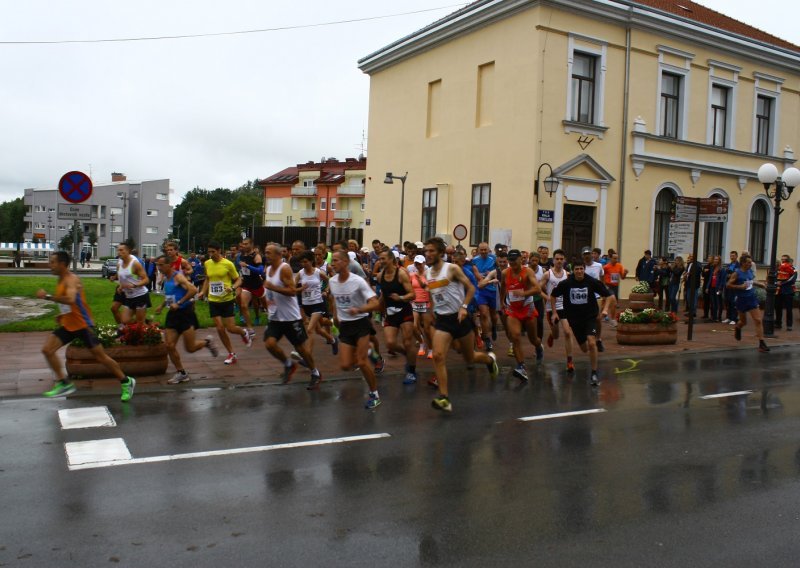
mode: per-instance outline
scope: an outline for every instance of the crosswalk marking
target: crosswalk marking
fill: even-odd
[[[72,408],[59,410],[58,415],[63,430],[71,429],[101,427],[116,427],[116,422],[106,406],[98,406],[96,407]]]
[[[607,412],[605,409],[590,409],[588,410],[577,411],[531,416],[518,418],[517,420],[525,422],[528,421],[533,421],[550,419],[590,414]]]
[[[720,393],[701,396],[699,398],[704,400],[709,399],[722,398],[727,397],[740,396],[745,395],[752,394],[753,391],[749,390],[745,390],[743,391],[739,391]]]

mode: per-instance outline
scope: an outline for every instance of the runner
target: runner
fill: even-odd
[[[414,314],[414,323],[417,336],[420,342],[420,348],[417,354],[420,357],[427,355],[427,359],[432,359],[432,339],[433,315],[430,302],[430,296],[427,289],[427,281],[424,274],[426,268],[424,255],[417,255],[414,259],[413,270],[409,268],[409,274],[411,278],[412,287],[415,293],[415,297],[412,303],[412,307]]]
[[[322,320],[327,311],[327,306],[323,296],[323,285],[327,284],[329,278],[323,270],[314,266],[315,254],[308,250],[300,253],[301,269],[295,276],[295,285],[300,289],[302,308],[308,319],[307,332],[309,336],[309,351],[313,351],[313,334],[317,334],[323,337],[332,348],[333,355],[338,355],[338,340],[326,329],[322,325]]]
[[[755,327],[755,334],[758,339],[758,351],[764,353],[771,351],[764,341],[762,318],[762,314],[754,287],[766,288],[762,282],[756,282],[751,257],[743,253],[739,260],[739,266],[731,275],[727,284],[727,289],[736,290],[736,308],[739,318],[734,329],[735,339],[740,342],[742,335],[741,329],[747,324],[747,312],[751,314]]]
[[[564,342],[567,361],[566,368],[568,373],[574,372],[572,341],[572,335],[563,306],[563,296],[555,299],[555,306],[552,301],[546,302],[547,318],[550,329],[550,334],[547,340],[548,347],[552,347],[555,339],[559,338],[559,329],[564,331]],[[556,249],[553,254],[553,267],[546,271],[542,279],[542,285],[548,297],[552,296],[552,292],[559,283],[567,279],[569,274],[564,267],[565,260],[565,252],[561,249]],[[553,317],[554,311],[558,315],[558,319]]]
[[[609,311],[609,317],[612,327],[616,325],[616,302],[619,298],[619,290],[621,282],[626,278],[628,271],[622,264],[618,262],[618,253],[612,249],[609,249],[609,262],[603,266],[604,280],[605,285],[613,295],[615,300]]]
[[[117,278],[119,282],[119,288],[124,296],[123,305],[124,309],[120,315],[122,325],[128,323],[131,319],[131,313],[134,313],[137,323],[144,323],[146,319],[146,313],[151,304],[148,285],[150,281],[140,261],[132,255],[129,245],[121,242],[117,247],[118,257],[118,265]]]
[[[122,393],[121,400],[126,403],[132,399],[136,383],[135,379],[124,374],[118,363],[108,356],[94,334],[92,317],[80,279],[68,269],[71,259],[70,255],[62,250],[49,256],[49,267],[52,273],[58,277],[55,294],[51,295],[41,288],[36,294],[37,298],[52,301],[58,304],[59,314],[56,319],[59,326],[47,339],[41,350],[56,377],[54,387],[42,394],[46,397],[64,397],[76,391],[75,385],[69,381],[60,359],[56,354],[60,348],[75,339],[79,339],[90,349],[96,361],[102,364],[120,381]]]
[[[269,311],[269,322],[264,334],[265,347],[273,356],[284,364],[283,384],[288,384],[297,370],[298,364],[285,354],[277,343],[285,335],[297,352],[301,364],[311,370],[311,377],[307,390],[318,390],[322,379],[311,352],[309,338],[303,323],[297,297],[299,289],[296,285],[290,266],[282,260],[281,249],[276,245],[268,245],[265,251],[267,266],[265,281]]]
[[[459,267],[443,261],[442,257],[445,251],[445,243],[440,237],[432,237],[425,242],[425,250],[428,267],[425,275],[428,282],[428,288],[432,298],[435,316],[435,330],[433,340],[433,357],[438,383],[439,396],[433,400],[432,405],[435,409],[448,412],[452,411],[448,388],[447,354],[453,342],[460,348],[461,355],[468,364],[475,362],[487,364],[491,378],[496,378],[499,371],[494,353],[474,352],[473,326],[468,316],[468,305],[475,293],[475,288]]]
[[[591,366],[590,383],[596,387],[600,381],[598,374],[598,351],[596,339],[598,317],[600,310],[598,309],[597,296],[604,297],[602,312],[603,316],[607,315],[611,294],[602,282],[590,276],[585,273],[586,268],[583,261],[576,261],[573,266],[573,274],[556,286],[551,295],[551,303],[555,306],[556,298],[563,297],[564,314],[580,348],[585,354],[588,350]],[[558,323],[560,316],[557,310],[553,321]]]
[[[206,246],[209,258],[204,264],[206,278],[198,298],[208,298],[209,312],[214,322],[219,337],[228,354],[223,363],[227,365],[236,364],[237,356],[234,351],[228,334],[239,335],[248,348],[252,346],[252,338],[247,331],[235,325],[234,316],[234,309],[235,291],[241,285],[241,280],[232,262],[222,256],[222,250],[219,244],[213,241]],[[172,260],[173,270],[176,263]]]
[[[404,384],[415,384],[417,380],[416,368],[417,352],[414,343],[414,314],[412,309],[411,302],[416,296],[409,276],[406,270],[398,267],[396,258],[391,251],[385,250],[381,253],[384,268],[379,277],[382,292],[381,297],[381,309],[387,314],[384,323],[384,333],[388,351],[405,352],[406,359]],[[398,341],[398,330],[402,336],[402,346]]]
[[[177,243],[173,241],[166,241],[164,245],[163,251],[173,266],[174,270],[181,270],[187,278],[192,278],[193,274],[193,270],[189,262],[179,254],[179,251]]]
[[[604,269],[602,264],[598,260],[602,251],[598,248],[591,249],[590,247],[585,247],[581,250],[585,268],[585,274],[603,283],[605,279]],[[603,318],[598,313],[598,319],[596,329],[596,346],[598,352],[604,352],[604,346],[601,339]],[[600,296],[595,293],[595,297],[598,301]]]
[[[166,382],[170,384],[177,384],[189,380],[189,376],[184,367],[179,353],[177,349],[177,341],[182,335],[184,342],[184,347],[188,353],[193,353],[206,347],[214,357],[218,357],[218,351],[209,335],[203,342],[195,339],[195,331],[199,326],[194,307],[193,299],[197,293],[197,288],[179,271],[175,271],[168,258],[163,254],[156,260],[156,264],[164,279],[164,303],[155,310],[155,314],[161,314],[164,308],[168,310],[164,326],[165,332],[165,341],[169,356],[176,369],[176,373]]]
[[[493,351],[492,341],[497,339],[496,329],[497,315],[497,289],[495,284],[488,284],[477,292],[476,298],[481,321],[482,336],[481,338],[488,351]],[[472,258],[473,270],[478,283],[490,272],[496,268],[496,256],[491,254],[488,243],[484,242],[478,245],[478,255]],[[491,329],[491,340],[488,334]]]
[[[251,301],[255,300],[257,305],[256,312],[258,312],[258,304],[266,308],[266,291],[263,284],[264,267],[262,257],[258,252],[253,250],[252,239],[246,238],[241,241],[241,254],[239,258],[239,265],[242,284],[237,293],[237,299],[239,303],[240,314],[243,316],[247,332],[251,337],[255,337],[250,310]]]
[[[536,348],[536,357],[539,362],[543,356],[543,351],[537,331],[538,312],[534,304],[534,296],[541,296],[541,292],[535,272],[531,268],[521,266],[521,252],[515,248],[508,252],[509,267],[500,273],[500,294],[502,306],[508,306],[505,310],[509,338],[514,348],[514,356],[517,364],[513,372],[515,376],[524,381],[528,380],[521,340],[521,332],[525,331],[529,340]]]
[[[368,360],[369,336],[371,328],[370,313],[379,308],[379,301],[374,292],[363,278],[351,274],[349,268],[350,260],[346,250],[339,250],[333,254],[332,265],[336,273],[330,280],[329,285],[331,293],[330,310],[333,315],[335,324],[340,330],[339,362],[342,369],[349,372],[354,366],[358,366],[369,387],[369,393],[365,408],[374,409],[382,403],[378,391],[376,374]]]

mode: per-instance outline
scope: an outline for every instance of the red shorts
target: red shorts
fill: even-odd
[[[255,289],[242,286],[242,289],[250,293],[253,297],[257,298],[261,298],[266,295],[266,291],[263,285]]]
[[[505,313],[508,317],[512,317],[521,321],[525,321],[538,318],[538,311],[533,303],[516,305],[513,303],[505,309]]]

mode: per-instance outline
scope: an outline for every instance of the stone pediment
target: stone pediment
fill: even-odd
[[[562,180],[578,181],[588,183],[608,185],[616,179],[593,158],[587,154],[581,154],[559,166],[553,170],[554,176]]]

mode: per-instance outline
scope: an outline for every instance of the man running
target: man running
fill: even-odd
[[[151,304],[148,285],[150,281],[140,261],[132,255],[128,243],[121,243],[117,246],[118,258],[118,268],[117,277],[120,289],[124,297],[123,304],[124,309],[121,314],[121,323],[126,324],[131,320],[131,313],[135,314],[136,323],[144,323],[146,319],[146,313]]]
[[[339,329],[339,361],[342,369],[348,371],[357,365],[368,385],[369,393],[365,408],[373,409],[381,404],[375,371],[369,361],[368,354],[370,342],[370,332],[372,328],[370,314],[379,308],[379,299],[364,279],[351,273],[349,269],[350,259],[346,250],[340,249],[333,254],[332,263],[335,275],[328,281],[331,295],[330,310],[333,315],[335,324]]]
[[[379,277],[379,281],[381,289],[381,309],[387,314],[384,323],[384,332],[388,351],[405,352],[406,359],[404,384],[415,384],[417,380],[416,368],[417,352],[414,342],[414,314],[412,309],[411,302],[416,296],[408,272],[404,269],[398,268],[397,259],[391,251],[385,249],[381,254],[383,269]],[[398,341],[398,330],[402,337],[402,346]]]
[[[59,251],[50,255],[49,266],[52,273],[58,277],[55,293],[51,295],[41,288],[36,294],[37,298],[52,301],[58,304],[59,314],[56,319],[59,326],[45,341],[42,352],[57,379],[53,387],[44,393],[45,397],[64,397],[76,391],[75,385],[69,381],[64,368],[56,353],[63,346],[70,343],[74,339],[79,339],[90,349],[96,361],[102,364],[120,381],[122,393],[121,400],[126,403],[132,399],[136,383],[135,379],[124,374],[118,363],[107,355],[95,335],[93,329],[94,325],[91,314],[80,279],[68,269],[71,259],[69,254],[63,251]]]
[[[605,279],[604,267],[599,261],[601,250],[597,248],[584,247],[581,251],[585,269],[585,274],[603,283]],[[598,352],[604,352],[604,346],[601,339],[603,318],[598,313],[598,319],[596,329],[596,346]],[[598,301],[600,296],[595,293],[595,297]]]
[[[164,245],[163,251],[170,263],[172,263],[174,269],[182,271],[187,278],[192,278],[193,272],[191,264],[179,254],[179,249],[177,243],[173,241],[167,241]]]
[[[454,342],[468,365],[476,362],[485,364],[492,378],[496,378],[499,372],[494,353],[475,352],[474,347],[473,326],[468,316],[468,306],[475,293],[475,289],[459,266],[442,261],[445,250],[445,243],[440,237],[432,237],[425,242],[425,254],[428,265],[425,275],[428,283],[428,289],[432,299],[435,317],[435,329],[433,339],[433,359],[438,381],[439,396],[431,402],[434,409],[448,412],[452,411],[448,387],[448,374],[446,358],[451,345]]]
[[[488,284],[477,292],[476,298],[481,321],[482,339],[487,351],[493,351],[492,341],[497,339],[496,329],[497,313],[497,289],[495,284]],[[496,257],[490,253],[489,243],[483,242],[478,245],[478,256],[472,259],[473,269],[477,283],[485,278],[489,272],[496,269]],[[491,339],[488,337],[491,331]]]
[[[508,306],[505,310],[509,338],[514,348],[514,356],[517,364],[513,372],[515,376],[524,381],[529,380],[524,360],[524,353],[522,347],[521,335],[524,330],[530,342],[536,347],[537,361],[541,359],[542,348],[541,341],[537,333],[537,324],[538,312],[534,304],[534,296],[542,294],[535,273],[531,268],[522,266],[520,250],[513,249],[508,252],[509,267],[499,275],[501,306]]]
[[[599,310],[596,296],[604,297],[602,312],[603,316],[607,315],[611,294],[602,282],[586,274],[586,268],[583,261],[576,261],[573,266],[573,273],[568,278],[557,285],[551,295],[551,301],[555,307],[556,298],[563,297],[564,314],[580,348],[585,354],[588,350],[591,366],[590,383],[596,387],[600,381],[598,374],[598,351],[596,339]],[[558,322],[560,318],[557,310],[554,319],[554,323]]]
[[[199,298],[207,298],[208,302],[210,315],[214,322],[219,337],[228,354],[223,363],[227,365],[236,364],[237,356],[234,351],[228,334],[239,335],[248,348],[252,346],[252,338],[247,331],[235,325],[234,316],[234,309],[235,291],[241,284],[241,279],[233,263],[222,256],[221,246],[217,242],[212,242],[207,245],[209,258],[204,264],[206,276]],[[174,269],[176,263],[173,260],[172,264]]]
[[[550,334],[547,340],[548,347],[552,347],[555,339],[559,338],[559,329],[563,330],[565,350],[567,362],[566,369],[568,373],[574,372],[572,335],[563,306],[563,297],[557,297],[554,302],[546,302],[547,318],[550,329]],[[543,276],[541,283],[547,296],[552,296],[552,292],[559,283],[567,279],[569,274],[564,267],[565,261],[565,252],[561,249],[556,249],[553,254],[553,267],[547,270]],[[554,313],[559,317],[554,319]]]
[[[242,283],[237,296],[239,303],[240,313],[244,319],[246,330],[251,337],[255,337],[255,332],[252,328],[252,320],[250,312],[250,305],[254,298],[257,304],[256,311],[260,305],[266,309],[266,293],[262,280],[264,269],[262,257],[258,252],[253,250],[252,239],[246,238],[241,241],[241,254],[239,258],[239,264]]]
[[[268,245],[265,251],[267,266],[264,285],[267,291],[267,300],[269,312],[269,322],[264,334],[265,347],[278,360],[284,364],[283,384],[288,384],[297,370],[297,363],[287,356],[277,343],[285,335],[300,357],[301,364],[311,370],[311,378],[307,390],[318,390],[322,379],[311,352],[309,338],[303,323],[297,297],[298,291],[290,265],[283,261],[280,247],[276,245]]]
[[[165,342],[170,359],[176,368],[176,372],[167,382],[171,384],[177,384],[191,379],[184,367],[179,353],[177,349],[177,341],[182,335],[184,342],[184,347],[188,353],[193,353],[206,347],[214,357],[218,357],[218,352],[210,336],[201,342],[195,339],[195,331],[199,326],[194,307],[193,299],[197,293],[197,287],[180,271],[175,271],[172,264],[164,254],[156,259],[156,265],[163,277],[164,289],[164,303],[155,310],[155,314],[161,314],[164,308],[168,310],[164,326],[165,332]]]

